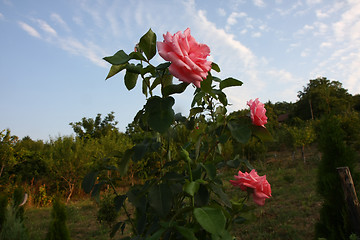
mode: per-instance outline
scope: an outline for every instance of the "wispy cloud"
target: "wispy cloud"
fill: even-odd
[[[25,23],[21,21],[18,22],[18,23],[21,28],[30,35],[37,38],[41,38],[41,36],[39,32],[34,28],[26,23]]]
[[[1,12],[0,14],[0,20],[4,20],[5,18],[5,17]]]
[[[55,36],[57,35],[57,32],[45,21],[40,19],[36,19],[36,21],[39,25],[39,26],[45,33]]]
[[[52,13],[50,16],[51,20],[55,22],[55,24],[57,24],[62,27],[65,31],[69,32],[70,30],[69,26],[67,24],[60,15],[56,13]]]

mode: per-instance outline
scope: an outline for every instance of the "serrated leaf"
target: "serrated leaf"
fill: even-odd
[[[225,229],[226,221],[226,219],[223,213],[220,209],[216,208],[206,207],[202,207],[204,208],[195,208],[194,210],[194,214],[195,218],[197,221],[201,226],[203,228],[208,232],[212,234],[217,235]]]
[[[211,69],[215,70],[216,72],[220,72],[220,68],[216,63],[212,62],[211,67]]]
[[[82,182],[82,187],[85,193],[89,194],[93,188],[98,174],[100,173],[96,171],[91,171],[93,172],[88,173],[84,178]]]
[[[127,63],[119,65],[112,65],[107,76],[105,80],[109,79],[110,78],[115,75],[121,71],[126,68]]]
[[[230,77],[226,79],[221,81],[220,84],[220,88],[221,90],[228,87],[239,86],[241,86],[243,83],[241,81]]]
[[[170,96],[170,95],[174,94],[178,94],[184,92],[189,84],[184,82],[183,83],[177,84],[178,85],[173,84],[166,86],[163,88],[162,89],[162,93],[164,97]]]
[[[120,50],[112,56],[102,58],[113,65],[121,65],[127,63],[130,59],[130,57],[122,50]]]
[[[138,77],[139,74],[128,71],[127,70],[124,78],[126,88],[129,90],[133,89],[136,85]]]
[[[148,60],[152,59],[155,56],[156,52],[156,35],[150,28],[147,33],[141,37],[139,44],[139,46],[146,56]]]

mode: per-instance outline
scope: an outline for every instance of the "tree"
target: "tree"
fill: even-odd
[[[6,133],[5,130],[4,130],[0,132],[0,162],[1,166],[0,173],[0,177],[1,177],[6,166],[10,166],[14,164],[15,164],[16,160],[14,156],[15,150],[14,152],[14,147],[17,141],[18,141],[18,137],[13,135],[12,137],[10,130],[6,128]]]
[[[342,84],[337,81],[331,81],[324,77],[319,77],[319,78],[311,80],[303,90],[298,92],[298,96],[299,100],[296,102],[295,111],[295,115],[299,117],[304,120],[319,118],[325,114],[339,114],[351,110],[353,106],[353,101],[351,96],[346,89],[342,88]]]
[[[119,131],[116,127],[117,123],[118,123],[115,119],[114,112],[110,112],[104,119],[101,119],[101,114],[97,114],[97,115],[95,119],[89,118],[82,118],[82,120],[78,122],[73,122],[68,125],[71,125],[77,137],[84,139],[95,138],[99,138],[108,134],[114,131]]]

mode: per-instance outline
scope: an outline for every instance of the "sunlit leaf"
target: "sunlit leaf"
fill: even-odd
[[[121,71],[126,68],[127,63],[119,65],[112,65],[107,76],[105,80],[108,80],[106,79],[110,78],[115,75]]]
[[[139,44],[139,46],[146,56],[148,60],[152,59],[155,56],[156,52],[156,35],[150,28],[147,33],[141,37]]]

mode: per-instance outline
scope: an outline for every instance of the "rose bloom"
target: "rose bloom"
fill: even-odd
[[[237,173],[239,174],[234,176],[236,180],[230,180],[230,183],[234,186],[238,186],[241,190],[246,191],[251,190],[253,194],[253,199],[255,203],[261,206],[265,205],[265,199],[271,197],[271,187],[269,183],[266,179],[266,175],[260,177],[254,169],[249,173],[246,173],[248,172],[243,173],[240,171]]]
[[[211,68],[211,62],[206,59],[210,54],[210,48],[205,44],[200,44],[191,36],[189,27],[183,33],[179,31],[173,35],[168,32],[163,35],[165,41],[161,42],[157,42],[157,46],[158,50],[160,56],[167,61],[170,61],[171,63],[169,70],[171,74],[183,82],[192,83],[199,88],[201,87],[201,81],[206,78]]]
[[[266,127],[264,126],[267,122],[267,118],[265,114],[266,113],[266,109],[264,108],[264,104],[259,101],[257,97],[253,102],[253,100],[249,100],[247,103],[247,104],[250,108],[250,114],[253,124],[259,126]]]

